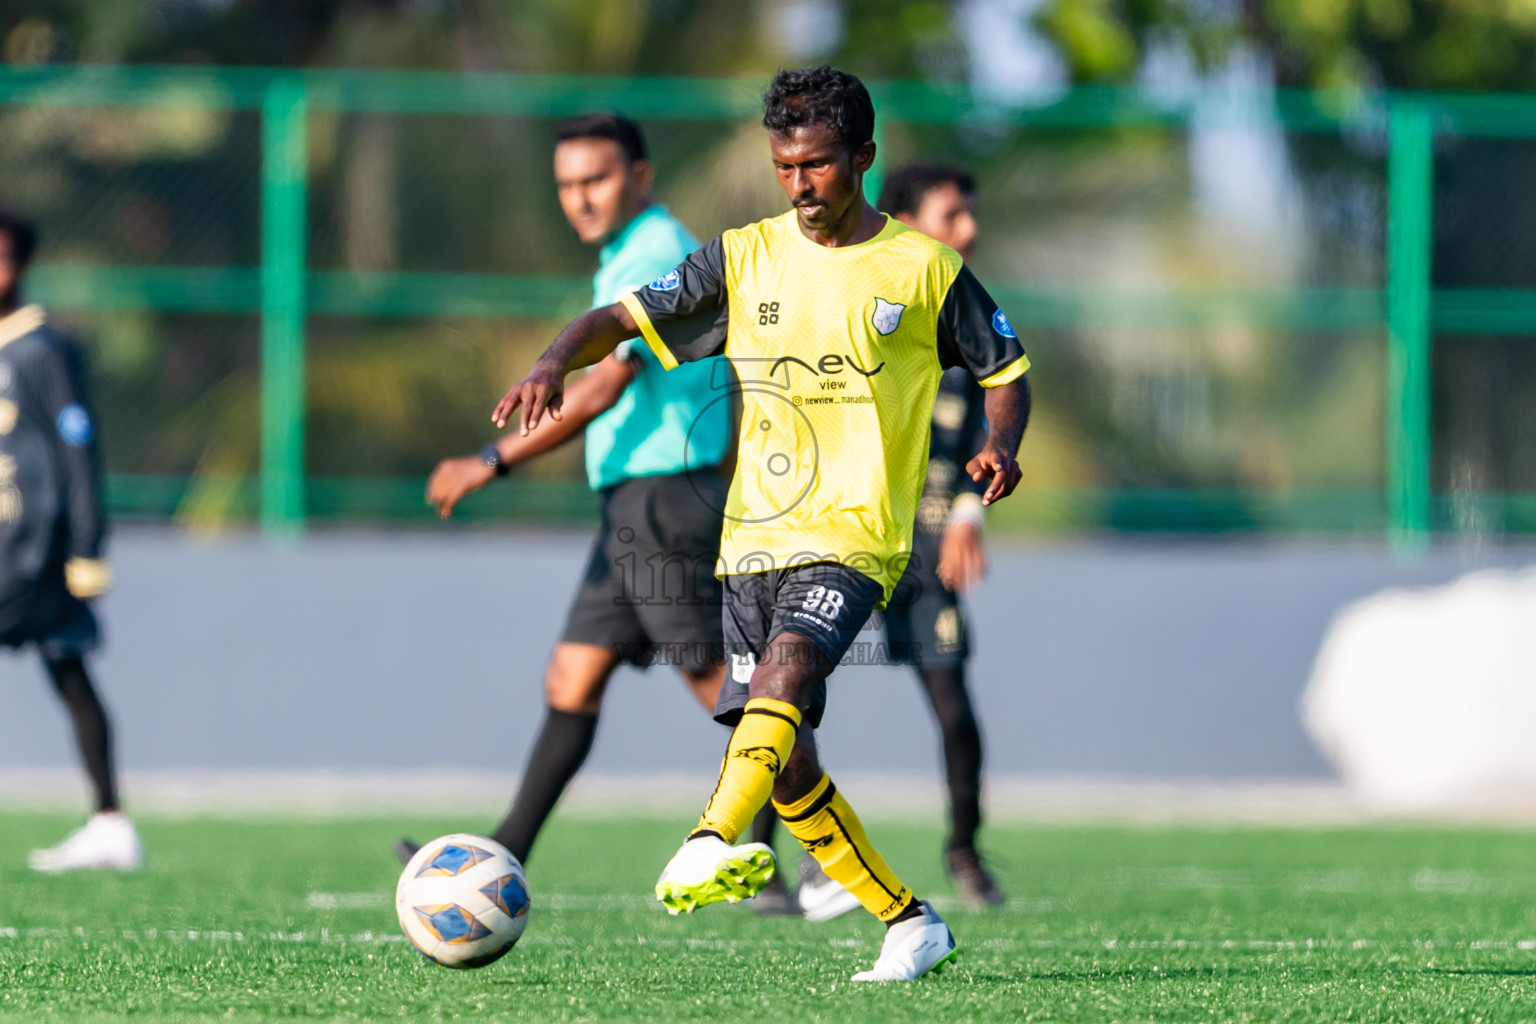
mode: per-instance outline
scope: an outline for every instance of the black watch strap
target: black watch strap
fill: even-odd
[[[493,444],[487,444],[480,452],[481,462],[492,469],[497,477],[505,477],[511,468],[502,461],[498,448]]]

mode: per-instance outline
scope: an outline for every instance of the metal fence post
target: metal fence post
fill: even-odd
[[[273,79],[263,98],[261,223],[261,434],[260,513],[263,532],[269,536],[288,537],[301,531],[304,515],[305,298],[307,177],[306,93],[302,79],[289,74]]]
[[[1434,127],[1431,112],[1417,103],[1398,101],[1392,104],[1389,115],[1388,206],[1388,352],[1387,475],[1390,516],[1389,540],[1400,552],[1422,549],[1430,532],[1431,488],[1429,470],[1431,437],[1430,408],[1431,268]]]

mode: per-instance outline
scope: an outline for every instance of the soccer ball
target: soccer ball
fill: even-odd
[[[452,834],[435,839],[422,846],[406,866],[397,885],[396,904],[398,919],[407,937],[423,955],[443,966],[461,969],[482,967],[499,959],[514,946],[525,929],[530,905],[526,875],[520,863],[505,847],[486,837],[470,834]]]

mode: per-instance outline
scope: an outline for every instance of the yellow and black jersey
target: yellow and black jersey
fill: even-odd
[[[915,513],[927,466],[930,422],[940,375],[946,367],[962,366],[985,387],[1017,380],[1030,365],[1010,323],[953,250],[891,218],[877,237],[854,246],[828,248],[803,236],[793,212],[725,233],[694,252],[673,272],[622,299],[660,362],[668,368],[723,353],[735,369],[735,381],[723,373],[718,388],[742,394],[739,457],[724,514],[720,574],[757,573],[820,560],[840,562],[880,582],[888,598],[909,556]]]

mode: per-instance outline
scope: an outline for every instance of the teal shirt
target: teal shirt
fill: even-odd
[[[717,465],[727,453],[730,425],[729,372],[713,380],[722,356],[682,365],[668,373],[644,344],[625,343],[616,354],[634,366],[635,376],[614,407],[594,419],[584,432],[588,481],[593,490],[602,490],[631,478],[679,473],[688,469]],[[683,225],[663,207],[655,204],[636,216],[600,253],[601,267],[594,276],[594,308],[606,305],[668,273],[699,245]]]

